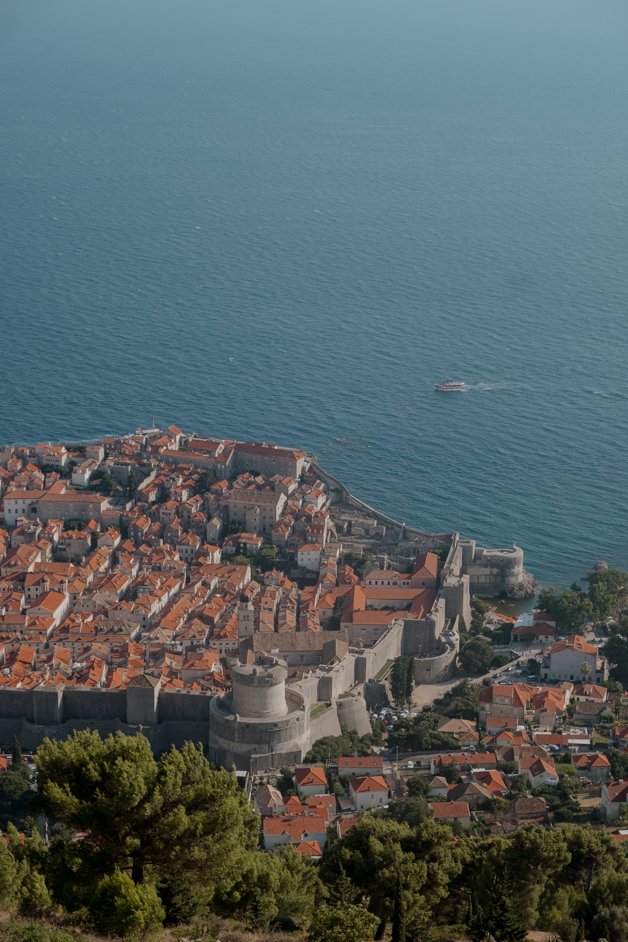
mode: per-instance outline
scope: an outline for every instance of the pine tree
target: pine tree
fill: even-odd
[[[406,929],[405,910],[402,893],[401,880],[398,875],[397,879],[394,910],[392,924],[392,935],[391,942],[406,942]]]
[[[469,933],[473,942],[483,942],[488,936],[497,942],[524,942],[527,936],[527,930],[515,911],[514,906],[511,900],[503,889],[498,889],[495,894],[489,908],[478,907],[477,911],[469,925]]]
[[[406,700],[408,704],[412,702],[412,694],[415,686],[414,671],[414,660],[411,656],[407,658],[406,679]]]
[[[22,751],[21,744],[17,737],[14,735],[12,746],[12,756],[11,761],[13,766],[18,768],[22,768]]]

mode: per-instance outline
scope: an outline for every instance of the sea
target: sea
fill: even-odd
[[[563,586],[583,577],[597,559],[628,568],[628,43],[628,4],[621,0],[319,0],[2,0],[0,7],[0,443],[87,439],[172,422],[200,434],[270,441],[307,448],[356,494],[391,515],[426,530],[457,531],[488,546],[520,545],[539,583]],[[435,382],[462,379],[470,388],[463,394],[437,394]]]

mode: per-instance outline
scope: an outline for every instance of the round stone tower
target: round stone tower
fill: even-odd
[[[361,736],[371,733],[372,729],[367,707],[364,698],[360,695],[353,694],[351,695],[341,696],[337,701],[337,713],[340,726],[347,729],[356,731]]]
[[[255,664],[242,664],[232,667],[232,711],[239,716],[262,719],[268,719],[285,716],[288,711],[285,684],[288,672],[285,663],[279,659],[270,657],[257,658]]]

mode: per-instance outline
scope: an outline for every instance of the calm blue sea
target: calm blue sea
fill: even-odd
[[[600,557],[628,568],[628,267],[628,6],[624,0],[319,0],[310,4],[275,0],[3,0],[0,10],[0,441],[83,438],[171,421],[199,432],[307,446],[356,493],[409,523],[435,530],[455,528],[490,545],[520,543],[530,566],[543,582],[570,583]],[[446,378],[464,379],[472,388],[464,395],[436,395],[433,383]]]

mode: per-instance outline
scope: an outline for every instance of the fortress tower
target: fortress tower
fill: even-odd
[[[211,760],[227,768],[234,764],[237,768],[255,771],[291,765],[301,762],[310,745],[310,706],[297,691],[285,688],[288,671],[285,661],[273,656],[258,655],[252,663],[239,664],[232,668],[232,691],[225,696],[213,698],[210,705],[209,756]]]
[[[232,705],[234,712],[238,715],[259,719],[273,719],[285,716],[288,712],[285,681],[288,673],[285,664],[276,658],[257,658],[256,663],[237,665],[232,670]]]

